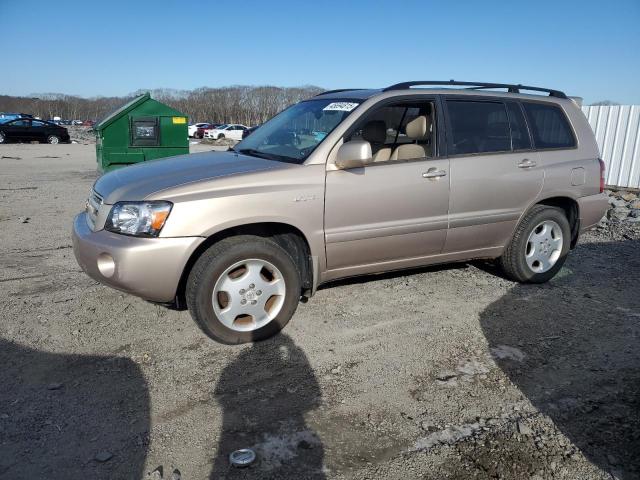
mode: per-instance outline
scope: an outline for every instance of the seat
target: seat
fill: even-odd
[[[413,139],[415,143],[402,144],[395,148],[391,155],[390,160],[401,160],[428,157],[431,157],[431,145],[425,143],[423,144],[417,143],[420,141],[425,141],[429,139],[431,135],[431,117],[422,115],[407,123],[405,130],[408,138]]]
[[[367,122],[363,128],[362,134],[362,138],[371,144],[372,150],[374,152],[373,157],[373,162],[389,161],[391,154],[391,147],[385,147],[386,133],[386,125],[384,121],[380,120],[372,120]]]

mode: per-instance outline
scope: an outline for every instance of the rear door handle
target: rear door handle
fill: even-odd
[[[446,171],[442,170],[437,170],[436,168],[432,168],[422,174],[423,178],[432,179],[437,179],[437,178],[446,176]]]
[[[519,168],[531,168],[536,166],[536,162],[528,159],[523,159],[518,165]]]

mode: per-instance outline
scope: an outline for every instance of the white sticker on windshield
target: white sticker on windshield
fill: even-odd
[[[345,111],[350,112],[359,105],[358,103],[344,102],[333,102],[322,109],[328,111]]]

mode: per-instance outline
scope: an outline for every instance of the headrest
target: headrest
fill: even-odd
[[[430,132],[430,117],[426,116],[420,116],[407,123],[405,130],[407,136],[414,140],[421,140],[428,136]]]
[[[366,123],[363,129],[362,134],[363,139],[371,143],[376,143],[381,144],[385,143],[386,139],[386,125],[384,121],[380,120],[373,120]]]

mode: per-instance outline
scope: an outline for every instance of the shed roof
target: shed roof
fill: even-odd
[[[133,99],[110,114],[101,120],[94,128],[94,130],[101,130],[105,128],[119,118],[127,113],[132,110],[139,105],[150,99],[150,93],[148,92]]]
[[[102,130],[120,118],[133,111],[144,104],[148,104],[143,108],[152,115],[175,116],[186,117],[186,115],[167,105],[152,99],[149,92],[145,93],[136,97],[101,120],[94,128],[94,130]]]

